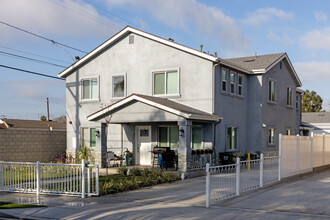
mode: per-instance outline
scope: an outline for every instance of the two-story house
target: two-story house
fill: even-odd
[[[286,53],[230,59],[222,59],[216,56],[178,44],[171,39],[168,40],[131,27],[126,27],[102,44],[59,74],[61,78],[66,78],[67,140],[67,152],[74,153],[84,145],[93,148],[96,162],[100,164],[104,161],[104,154],[108,148],[120,154],[127,149],[134,154],[135,164],[152,165],[152,150],[154,146],[169,147],[177,153],[181,171],[186,170],[188,156],[192,149],[205,149],[212,148],[219,152],[241,152],[260,151],[265,152],[277,150],[277,138],[279,133],[295,134],[299,132],[300,118],[300,94],[297,90],[301,83]]]

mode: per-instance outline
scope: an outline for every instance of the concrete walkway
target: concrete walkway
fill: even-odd
[[[203,219],[207,218],[222,219],[317,219],[330,218],[330,170],[322,173],[309,176],[294,182],[279,184],[272,187],[260,190],[223,202],[214,203],[210,209],[204,208],[205,202],[205,177],[188,179],[169,184],[165,184],[133,191],[112,195],[83,199],[75,197],[51,196],[41,196],[37,197],[34,195],[11,193],[0,193],[0,201],[9,201],[19,203],[29,203],[46,205],[49,207],[42,208],[0,210],[0,218],[8,218],[12,216],[30,219],[174,219]]]

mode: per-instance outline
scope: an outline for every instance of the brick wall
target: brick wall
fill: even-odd
[[[34,162],[38,161],[43,162],[49,162],[55,159],[57,153],[65,152],[66,148],[66,131],[55,131],[33,130],[8,130],[0,129],[0,161],[19,162]]]

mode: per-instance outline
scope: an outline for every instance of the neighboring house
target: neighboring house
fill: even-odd
[[[272,152],[278,150],[278,133],[299,134],[301,93],[297,89],[301,83],[286,53],[275,54],[229,59],[224,59],[176,43],[171,39],[167,40],[131,27],[128,26],[59,74],[61,78],[66,78],[67,126],[67,152],[75,152],[85,145],[94,149],[96,163],[103,163],[106,150],[110,148],[119,154],[127,149],[135,154],[135,164],[151,165],[153,146],[167,146],[176,151],[179,159],[179,169],[186,171],[187,159],[193,149],[203,149],[214,148],[218,152],[249,152],[253,151]]]
[[[66,123],[59,123],[51,121],[49,122],[45,121],[10,119],[0,119],[0,161],[19,162],[34,162],[38,161],[43,162],[50,162],[54,160],[56,156],[56,154],[65,152],[66,148]]]
[[[308,136],[312,133],[310,132],[317,133],[321,133],[329,134],[330,132],[330,112],[305,112],[307,113],[302,113],[302,135]]]

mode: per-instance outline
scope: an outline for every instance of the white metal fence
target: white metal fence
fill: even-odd
[[[206,166],[206,207],[209,207],[210,202],[217,201],[229,198],[240,195],[240,193],[245,192],[256,189],[262,187],[267,184],[273,183],[279,181],[279,157],[263,157],[262,153],[260,159],[255,160],[241,161],[239,157],[236,158],[236,164],[217,166],[210,166],[208,163]]]
[[[282,156],[281,159],[281,177],[283,178],[292,176],[312,171],[313,168],[322,166],[330,164],[330,135],[324,134],[312,134],[312,136],[293,136],[283,135],[279,134],[279,148]]]
[[[61,164],[43,163],[35,162],[37,163],[21,162],[0,162],[1,191],[13,192],[32,193],[41,194],[64,195],[80,196],[84,199],[86,195],[88,196],[99,195],[99,170],[98,165],[90,165],[83,160],[81,164]]]

